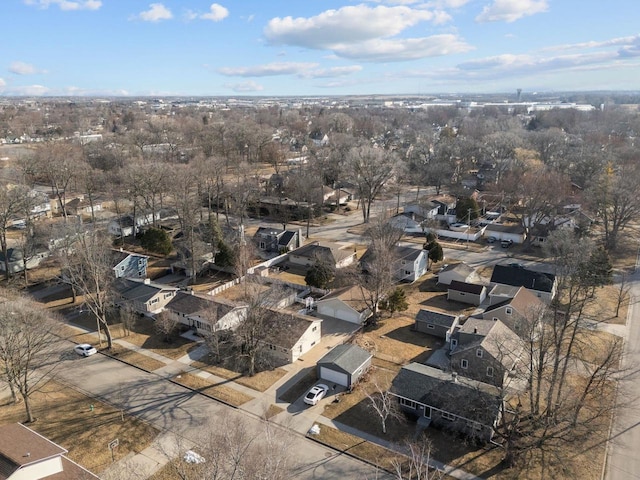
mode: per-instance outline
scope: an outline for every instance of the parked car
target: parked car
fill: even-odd
[[[488,238],[487,236],[486,242],[490,244],[496,242],[496,237],[490,236]]]
[[[511,240],[502,240],[501,243],[501,247],[504,248],[509,248],[513,243],[513,241]]]
[[[97,353],[97,352],[96,348],[89,344],[79,344],[74,347],[74,351],[79,355],[86,357]]]
[[[311,388],[304,398],[304,403],[311,405],[315,405],[325,396],[328,391],[329,387],[323,384],[318,384]]]

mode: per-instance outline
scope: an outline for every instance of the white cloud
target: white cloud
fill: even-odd
[[[607,47],[612,46],[621,46],[625,47],[636,46],[640,46],[640,34],[636,35],[624,37],[619,37],[603,41],[593,41],[570,44],[565,44],[543,48],[542,51],[553,51],[579,49],[587,49]]]
[[[27,86],[16,86],[8,88],[4,93],[7,95],[24,96],[42,96],[47,94],[50,92],[50,88],[40,85],[29,85]]]
[[[30,75],[44,73],[48,73],[44,70],[41,70],[35,67],[34,65],[19,61],[16,61],[11,63],[9,67],[9,71],[17,75]]]
[[[210,7],[210,11],[208,13],[200,15],[200,18],[217,22],[222,20],[227,17],[228,17],[229,13],[228,9],[216,3],[212,3]]]
[[[154,22],[158,22],[164,20],[168,20],[173,18],[173,15],[171,11],[161,3],[153,3],[149,5],[149,9],[133,17],[134,19],[138,19],[143,21]]]
[[[251,81],[246,82],[231,84],[224,84],[224,87],[228,88],[232,90],[237,93],[246,93],[262,91],[264,88],[263,86],[255,82]]]
[[[102,5],[102,0],[24,0],[24,3],[28,5],[35,5],[45,9],[52,5],[57,5],[60,9],[65,11],[86,10],[98,10]]]
[[[547,0],[495,0],[492,4],[484,7],[482,12],[476,18],[476,22],[494,22],[498,21],[513,22],[524,17],[548,11],[548,5]]]
[[[261,65],[246,67],[223,67],[218,69],[218,73],[227,76],[254,77],[271,76],[284,75],[299,74],[310,69],[318,67],[317,63],[280,62],[279,62],[275,62]]]
[[[334,45],[333,50],[339,57],[376,62],[387,62],[404,61],[466,52],[472,50],[471,46],[455,35],[448,34],[420,38],[398,39],[380,39],[354,44]]]
[[[6,86],[6,81],[2,78],[0,76],[0,89],[1,89]]]
[[[430,21],[434,23],[442,23],[451,19],[445,12],[434,12],[427,10],[414,9],[404,6],[391,7],[379,6],[372,8],[365,5],[343,7],[337,10],[328,10],[316,16],[307,18],[279,17],[274,18],[269,21],[264,31],[264,35],[270,43],[278,45],[285,44],[315,49],[331,49],[333,45],[347,43],[356,43],[378,38],[395,36],[404,30],[424,21]]]
[[[271,63],[246,67],[224,67],[217,70],[220,74],[227,76],[252,77],[278,76],[281,75],[294,75],[300,78],[331,78],[344,76],[361,71],[362,67],[358,65],[345,66],[325,68],[319,68],[318,63],[288,62],[275,62]]]

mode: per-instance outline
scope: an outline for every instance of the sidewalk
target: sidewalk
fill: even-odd
[[[152,372],[168,379],[187,372],[214,383],[219,383],[254,398],[237,408],[261,419],[272,403],[283,410],[268,420],[302,435],[307,435],[310,428],[317,423],[341,430],[399,453],[405,453],[399,446],[349,426],[322,416],[321,405],[310,407],[304,404],[301,397],[292,403],[284,402],[278,398],[278,391],[284,391],[299,381],[307,373],[303,370],[312,365],[312,360],[302,361],[280,367],[288,371],[263,393],[189,365],[206,354],[206,346],[202,345],[188,354],[176,360],[171,359],[133,344],[119,338],[113,342],[159,361],[165,365]],[[162,433],[153,445],[139,453],[121,460],[107,469],[102,475],[105,480],[117,480],[123,471],[133,471],[142,473],[141,478],[146,478],[162,468],[170,459],[178,456],[181,452],[170,451],[170,446],[175,447],[178,442],[172,434]],[[459,480],[483,480],[460,469],[430,459],[429,465]],[[86,333],[91,333],[81,327],[67,324]],[[182,451],[192,446],[181,445]]]

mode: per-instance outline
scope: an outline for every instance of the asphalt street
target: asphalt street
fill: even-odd
[[[218,424],[222,419],[233,422],[244,421],[248,428],[254,428],[259,431],[263,420],[222,404],[164,379],[157,375],[145,372],[100,354],[86,358],[67,356],[58,372],[60,379],[88,394],[103,399],[124,410],[127,414],[140,417],[163,432],[169,432],[195,442],[202,430]],[[296,463],[294,479],[324,479],[337,478],[360,479],[376,479],[385,478],[374,467],[345,455],[337,453],[300,435],[295,436],[290,452]],[[71,350],[72,344],[65,342],[65,348]],[[283,429],[282,435],[291,434]]]

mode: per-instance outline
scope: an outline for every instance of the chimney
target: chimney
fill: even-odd
[[[478,328],[476,327],[474,327],[474,332],[472,333],[477,334],[478,332]]]
[[[457,383],[458,379],[457,381],[457,372],[452,372],[452,381]]]
[[[144,284],[146,285],[150,285],[150,278],[145,278],[144,280]]]

